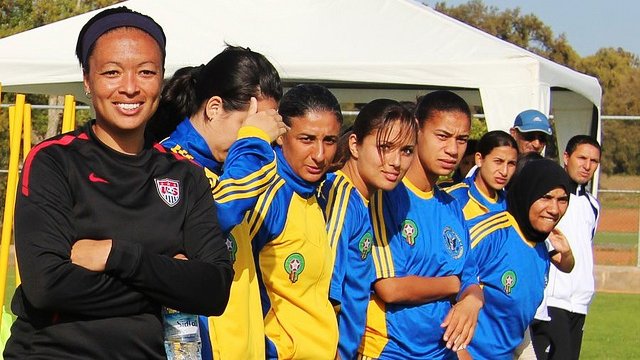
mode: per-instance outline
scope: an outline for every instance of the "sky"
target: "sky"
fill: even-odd
[[[519,7],[522,14],[534,14],[553,30],[554,36],[564,33],[569,43],[581,57],[592,55],[599,49],[605,47],[621,47],[627,51],[640,55],[640,0],[482,0],[485,5],[497,7],[500,11]],[[422,2],[432,6],[439,1],[444,1],[449,7],[467,3],[469,0],[427,0]]]

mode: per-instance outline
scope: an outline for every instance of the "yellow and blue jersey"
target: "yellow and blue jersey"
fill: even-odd
[[[479,270],[480,283],[483,289],[485,303],[479,314],[476,330],[468,349],[474,359],[512,359],[513,352],[522,340],[527,327],[534,317],[537,308],[542,300],[550,262],[547,249],[544,242],[536,243],[527,241],[521,232],[514,218],[507,211],[487,214],[477,218],[477,224],[470,229],[472,245],[472,255],[475,259]]]
[[[375,271],[372,259],[370,255],[374,240],[369,216],[368,201],[358,191],[347,176],[341,170],[328,175],[321,187],[319,202],[324,211],[327,224],[328,237],[334,261],[329,297],[339,309],[337,316],[339,329],[339,338],[338,351],[341,359],[355,359],[365,328],[367,307],[370,299],[371,286],[375,278]]]
[[[225,162],[221,163],[216,160],[205,140],[195,129],[189,119],[185,119],[168,138],[162,141],[163,146],[172,151],[197,162],[205,168],[211,184],[212,192],[215,201],[221,228],[226,234],[244,218],[246,211],[254,207],[258,196],[266,190],[276,175],[276,166],[275,155],[270,145],[268,135],[260,129],[250,126],[241,127],[238,134],[238,138],[230,148]]]
[[[504,190],[498,190],[495,198],[492,198],[482,192],[475,183],[476,176],[479,176],[479,171],[475,171],[475,175],[464,179],[459,183],[443,189],[456,199],[461,205],[465,219],[469,220],[481,215],[491,212],[497,212],[506,210],[506,195]]]
[[[241,222],[248,210],[254,207],[260,194],[265,191],[276,176],[276,165],[275,156],[267,134],[255,127],[241,127],[238,137],[229,150],[225,164],[215,160],[204,138],[195,130],[189,119],[184,119],[170,136],[162,142],[163,146],[204,166],[213,194],[221,227],[227,237],[226,243],[233,259],[234,276],[229,301],[224,313],[217,317],[201,317],[200,322],[202,337],[202,359],[263,359],[265,355],[264,342],[264,326],[256,271],[248,229]]]
[[[436,187],[433,191],[423,192],[405,177],[400,185],[388,192],[378,191],[372,198],[370,204],[371,217],[376,243],[372,251],[377,279],[408,276],[437,277],[455,275],[461,278],[461,293],[468,285],[477,284],[477,268],[469,255],[470,245],[468,231],[458,202],[448,194]],[[446,359],[455,358],[455,354],[446,347],[442,339],[445,329],[440,326],[452,305],[449,299],[442,299],[422,304],[386,304],[374,296],[369,306],[367,317],[367,326],[360,352],[365,358],[404,359]]]
[[[280,148],[276,147],[278,175],[273,184],[259,198],[255,209],[246,216],[253,243],[254,256],[258,268],[263,311],[268,359],[331,359],[335,358],[338,341],[338,327],[335,313],[328,297],[333,265],[331,250],[328,243],[324,217],[316,197],[318,184],[305,181],[296,175],[284,159]]]

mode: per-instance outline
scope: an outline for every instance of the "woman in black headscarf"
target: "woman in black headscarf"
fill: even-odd
[[[507,195],[507,211],[485,215],[478,218],[477,224],[471,228],[472,253],[478,264],[480,282],[483,286],[485,304],[479,315],[477,330],[467,350],[475,359],[511,359],[514,350],[520,342],[542,299],[550,260],[562,271],[569,271],[573,268],[574,260],[566,238],[554,228],[568,207],[570,183],[566,172],[556,163],[548,159],[530,160],[517,176]],[[554,250],[549,252],[544,242],[547,238]]]

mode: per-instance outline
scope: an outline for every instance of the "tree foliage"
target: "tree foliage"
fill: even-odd
[[[579,59],[579,55],[575,51],[568,43],[563,33],[555,38],[551,28],[533,14],[522,14],[520,8],[501,10],[494,6],[487,6],[480,0],[470,0],[469,2],[453,7],[448,7],[445,2],[439,2],[435,4],[434,8],[439,11],[499,38],[528,50],[551,60],[570,67],[574,67]]]
[[[522,14],[520,8],[500,10],[496,7],[486,5],[480,0],[471,0],[464,4],[450,7],[444,2],[438,2],[434,5],[435,9],[461,21],[553,61],[597,78],[603,91],[602,113],[616,115],[640,115],[640,61],[636,55],[621,48],[602,48],[593,55],[581,58],[568,42],[565,35],[554,36],[550,27],[532,14]],[[623,173],[628,174],[640,174],[640,147],[637,142],[640,123],[629,121],[605,121],[603,128],[603,153],[602,170],[609,174]]]
[[[0,2],[0,37],[4,37],[41,26],[73,16],[120,2],[119,0],[4,0]]]

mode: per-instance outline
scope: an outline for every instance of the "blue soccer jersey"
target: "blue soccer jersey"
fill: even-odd
[[[375,269],[370,255],[373,244],[373,232],[371,227],[367,199],[363,198],[347,176],[341,170],[328,175],[321,188],[321,194],[319,202],[324,211],[327,222],[328,239],[333,253],[334,264],[329,296],[333,302],[339,306],[338,318],[339,332],[339,339],[338,350],[341,359],[352,359],[357,355],[357,351],[364,333],[367,308],[371,291],[371,285],[375,278]]]
[[[461,292],[471,284],[477,284],[477,269],[469,255],[470,245],[468,231],[458,202],[449,195],[436,187],[432,192],[422,192],[405,177],[401,184],[389,192],[378,191],[371,199],[370,208],[376,244],[372,251],[377,279],[415,275],[425,277],[460,276],[462,281]],[[446,347],[442,339],[445,329],[440,326],[452,306],[449,299],[442,299],[418,305],[386,304],[374,296],[368,309],[366,330],[360,353],[366,357],[390,359],[444,359],[455,358],[455,354]]]
[[[491,198],[480,191],[475,182],[475,177],[480,176],[478,170],[474,175],[464,179],[459,183],[444,189],[448,193],[456,199],[461,205],[465,219],[469,220],[481,215],[491,212],[497,212],[506,210],[506,195],[504,190],[498,190],[495,198]]]
[[[492,213],[477,218],[477,224],[471,228],[472,254],[476,261],[479,271],[480,284],[483,288],[485,303],[479,314],[476,330],[468,349],[474,359],[511,360],[515,349],[521,342],[528,325],[533,320],[537,307],[542,301],[550,260],[544,242],[536,243],[530,242],[525,239],[513,217],[506,212]]]

